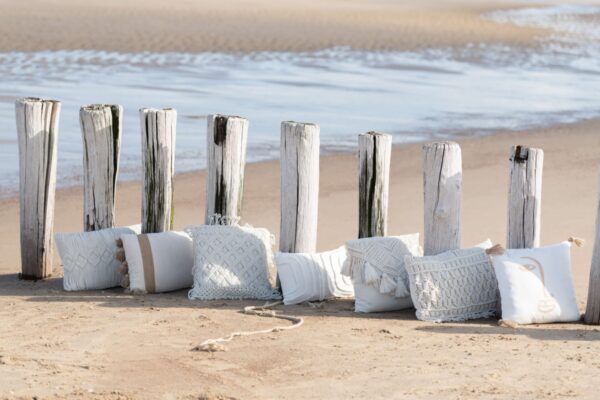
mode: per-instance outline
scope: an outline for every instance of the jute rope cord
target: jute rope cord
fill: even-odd
[[[232,341],[235,337],[248,336],[259,334],[264,334],[294,329],[300,327],[304,322],[303,318],[294,316],[276,313],[276,311],[270,308],[283,304],[282,300],[276,302],[268,303],[262,306],[245,306],[242,312],[248,315],[256,315],[262,317],[276,318],[290,321],[294,324],[287,326],[278,326],[268,329],[252,331],[242,331],[234,332],[226,336],[219,338],[207,340],[192,349],[192,351],[199,351],[210,352],[225,351],[228,349],[222,344]]]

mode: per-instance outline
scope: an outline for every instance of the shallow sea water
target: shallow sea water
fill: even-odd
[[[78,116],[79,106],[91,103],[118,103],[124,106],[124,128],[120,180],[138,179],[141,169],[139,107],[172,107],[178,110],[176,172],[202,169],[205,165],[206,115],[213,113],[242,115],[250,120],[247,158],[250,162],[277,158],[279,154],[279,124],[286,119],[320,124],[322,151],[355,151],[358,133],[375,130],[393,134],[395,143],[410,142],[538,127],[571,122],[600,116],[600,7],[565,5],[494,12],[486,17],[505,23],[551,28],[557,33],[528,49],[499,45],[470,45],[459,48],[433,49],[416,52],[367,52],[338,48],[308,53],[283,53],[219,54],[145,53],[133,54],[87,51],[63,51],[20,53],[0,53],[0,198],[14,194],[18,184],[18,152],[14,114],[14,100],[19,97],[36,96],[61,100],[58,172],[59,186],[81,183],[82,145]]]

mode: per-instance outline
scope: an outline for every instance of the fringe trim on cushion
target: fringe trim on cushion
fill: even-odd
[[[399,298],[410,296],[410,291],[408,287],[408,282],[406,282],[399,276],[393,276],[379,270],[374,266],[368,262],[351,254],[347,254],[347,257],[343,265],[342,270],[343,275],[351,277],[353,281],[360,282],[364,284],[378,289],[381,294],[390,294]]]
[[[442,318],[432,316],[426,311],[417,311],[416,314],[417,319],[424,321],[432,322],[436,323],[449,322],[463,322],[469,320],[485,318],[490,318],[495,316],[496,312],[495,310],[489,310],[480,312],[466,313],[454,316],[446,316]]]
[[[115,242],[117,248],[116,259],[121,262],[121,266],[118,269],[118,271],[121,275],[120,286],[128,290],[130,286],[130,278],[128,272],[128,264],[126,260],[126,255],[125,253],[122,239],[118,238]]]
[[[578,247],[583,247],[585,242],[585,240],[581,238],[575,237],[569,237],[568,240],[568,242],[574,244]]]
[[[224,216],[220,214],[216,213],[208,217],[208,225],[216,225],[235,226],[239,226],[240,219],[239,217],[229,216]]]

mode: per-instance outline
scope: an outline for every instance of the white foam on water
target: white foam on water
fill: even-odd
[[[499,11],[486,16],[498,22],[553,29],[555,34],[541,40],[532,49],[501,45],[470,45],[459,48],[431,49],[415,52],[366,52],[343,48],[301,53],[266,52],[243,54],[202,53],[119,53],[99,51],[61,51],[0,53],[0,197],[13,194],[18,182],[18,157],[13,102],[18,97],[37,96],[62,100],[58,167],[59,185],[70,185],[81,182],[82,146],[78,117],[79,106],[91,103],[119,103],[125,108],[120,180],[140,178],[141,165],[138,109],[144,107],[175,107],[178,111],[176,172],[202,169],[205,165],[206,114],[214,113],[242,115],[250,119],[248,158],[250,162],[277,158],[279,154],[279,123],[284,120],[303,120],[321,125],[323,151],[354,151],[358,133],[375,130],[392,133],[396,143],[471,135],[481,135],[500,130],[515,130],[576,121],[600,116],[600,6],[562,6]]]

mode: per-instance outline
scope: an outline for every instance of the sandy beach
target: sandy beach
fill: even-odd
[[[514,328],[499,327],[496,320],[435,324],[416,321],[413,310],[381,314],[354,314],[352,301],[332,301],[315,308],[304,305],[277,308],[293,315],[306,317],[304,325],[295,330],[235,339],[225,352],[208,353],[190,351],[202,341],[236,331],[268,328],[282,322],[238,313],[243,306],[262,302],[232,301],[203,302],[187,300],[187,291],[133,297],[120,289],[74,293],[62,291],[62,269],[56,253],[54,277],[40,282],[19,281],[19,203],[13,198],[0,203],[0,399],[179,399],[328,398],[521,399],[596,398],[600,377],[600,329],[580,323],[539,325]],[[530,45],[540,31],[481,20],[481,12],[514,5],[502,2],[421,2],[285,1],[234,2],[150,1],[83,3],[74,0],[23,2],[10,0],[0,16],[0,51],[55,49],[93,49],[123,51],[232,51],[277,50],[300,51],[343,45],[367,49],[405,49],[482,42]],[[489,238],[495,243],[505,242],[509,151],[514,144],[542,147],[545,152],[542,209],[542,244],[552,244],[576,235],[587,240],[586,247],[572,249],[573,271],[579,308],[585,309],[597,204],[597,180],[600,157],[600,118],[586,121],[523,131],[502,132],[486,137],[467,137],[459,140],[463,157],[463,246],[470,246]],[[321,157],[318,250],[332,249],[357,236],[358,207],[356,154],[338,153]],[[423,231],[422,143],[394,146],[391,166],[389,235]],[[279,162],[271,161],[246,165],[243,222],[279,233]],[[205,175],[202,171],[177,175],[175,185],[175,229],[203,222]],[[55,232],[81,231],[83,189],[76,187],[56,192]],[[117,198],[117,225],[140,223],[140,182],[119,183]],[[37,25],[23,36],[23,26]]]

